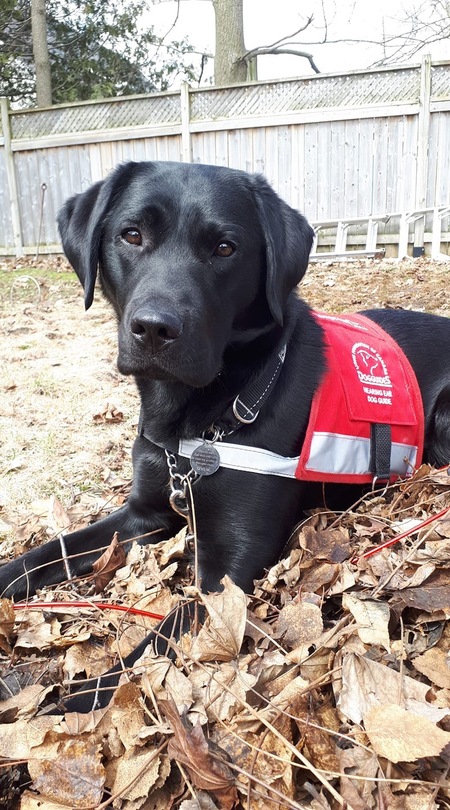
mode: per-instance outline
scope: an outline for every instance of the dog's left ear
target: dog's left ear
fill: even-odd
[[[95,184],[85,191],[67,200],[58,215],[58,225],[64,251],[68,259],[78,276],[83,286],[85,294],[85,309],[89,308],[93,300],[101,238],[101,221],[107,208],[110,195],[107,190],[107,181],[100,181]]]
[[[266,262],[267,266],[266,291],[269,307],[276,322],[282,325],[285,305],[289,294],[300,281],[306,270],[314,236],[314,232],[304,217],[281,199],[262,176],[253,176],[255,197],[266,244]]]
[[[58,225],[64,251],[68,259],[78,276],[83,286],[85,294],[85,308],[88,309],[92,304],[99,260],[104,220],[110,206],[111,201],[123,177],[131,172],[135,164],[131,162],[121,165],[103,181],[99,181],[83,192],[78,194],[67,200],[58,215]]]

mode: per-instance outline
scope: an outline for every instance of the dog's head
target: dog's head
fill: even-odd
[[[98,267],[103,291],[114,307],[119,321],[119,368],[124,373],[178,380],[196,387],[207,385],[220,371],[224,353],[230,345],[248,342],[271,327],[282,323],[288,296],[305,273],[314,232],[301,215],[282,201],[262,177],[222,167],[161,162],[123,164],[105,180],[67,201],[58,218],[64,251],[84,286],[86,309],[92,304]]]

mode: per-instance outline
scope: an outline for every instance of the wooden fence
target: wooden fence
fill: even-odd
[[[177,92],[57,106],[47,109],[11,111],[6,99],[1,99],[0,162],[0,254],[58,252],[60,248],[54,215],[67,197],[103,177],[120,161],[151,159],[213,163],[265,174],[284,199],[304,212],[311,222],[397,215],[378,229],[379,243],[399,243],[398,214],[450,205],[450,62],[432,63],[428,57],[421,65],[249,84],[224,88],[192,89],[185,85]],[[442,224],[442,248],[449,253],[450,217],[444,217]],[[348,234],[347,245],[361,243],[360,226]],[[431,227],[426,218],[421,221],[426,241],[431,239]],[[320,238],[326,244],[327,228],[320,229]],[[414,223],[407,241],[413,240]]]

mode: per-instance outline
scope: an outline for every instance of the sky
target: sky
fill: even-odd
[[[271,44],[280,38],[297,30],[309,13],[314,12],[314,24],[298,38],[301,43],[297,47],[312,53],[320,72],[344,72],[369,66],[382,57],[382,48],[358,42],[354,44],[347,43],[320,45],[312,43],[323,38],[321,2],[317,0],[244,0],[244,34],[247,48]],[[383,24],[386,30],[398,30],[399,24],[396,20],[410,16],[415,7],[431,5],[431,0],[323,0],[328,20],[329,39],[367,39],[382,41]],[[211,0],[181,0],[178,22],[169,35],[171,39],[181,36],[188,36],[191,43],[200,50],[214,51],[214,14]],[[307,60],[295,57],[278,55],[258,58],[258,79],[269,79],[311,75],[312,71]],[[159,35],[168,30],[175,19],[177,4],[174,0],[154,0],[149,20]],[[450,59],[450,39],[426,47],[425,52],[431,52],[434,59]],[[408,60],[414,64],[420,61],[420,54]],[[208,75],[212,76],[212,64],[209,64]]]

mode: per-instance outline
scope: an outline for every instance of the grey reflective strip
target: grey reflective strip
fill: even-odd
[[[370,440],[358,437],[351,437],[339,434],[317,432],[313,436],[310,457],[305,469],[321,473],[351,475],[370,475]],[[221,467],[262,474],[294,478],[299,459],[280,456],[264,449],[241,445],[217,442],[214,446],[219,453]],[[391,473],[403,477],[412,473],[411,465],[415,466],[417,455],[417,447],[393,442],[391,453]],[[178,451],[180,456],[190,458],[194,450],[204,443],[202,439],[180,440]],[[403,460],[407,457],[409,464]]]
[[[220,466],[227,468],[263,474],[294,478],[298,463],[298,458],[286,458],[264,449],[228,443],[217,442],[214,446],[220,454]],[[178,452],[180,456],[189,458],[197,447],[201,446],[204,442],[198,438],[193,440],[180,440]]]
[[[323,432],[315,432],[311,444],[310,455],[305,469],[325,473],[332,473],[346,475],[361,475],[370,474],[370,439]],[[417,447],[398,443],[391,443],[391,461],[390,465],[391,473],[403,476],[412,472],[411,465],[415,465],[417,454]],[[409,464],[404,461],[405,457],[409,460]]]

